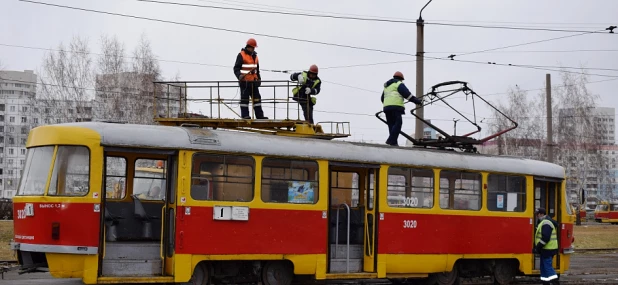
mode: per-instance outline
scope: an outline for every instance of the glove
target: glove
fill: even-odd
[[[304,82],[304,78],[302,74],[302,73],[298,75],[297,80],[298,82],[302,83]]]
[[[311,94],[311,88],[307,87],[305,89],[305,94],[307,95]]]

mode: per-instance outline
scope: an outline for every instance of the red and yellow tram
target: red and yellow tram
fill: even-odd
[[[618,224],[618,202],[601,201],[596,207],[594,213],[595,221],[601,223],[605,223]]]
[[[80,278],[87,284],[138,283],[165,283],[210,284],[225,280],[236,282],[261,280],[264,284],[290,284],[293,278],[331,279],[422,278],[433,284],[453,284],[458,277],[494,275],[500,284],[507,284],[515,275],[539,275],[539,263],[533,252],[535,208],[542,207],[559,223],[559,254],[555,259],[556,272],[565,273],[572,251],[574,213],[567,202],[564,169],[558,165],[525,159],[417,148],[401,148],[350,142],[338,142],[189,127],[153,126],[105,123],[73,123],[37,127],[31,131],[27,144],[28,156],[18,193],[14,198],[15,224],[14,248],[24,271],[47,269],[57,278]]]

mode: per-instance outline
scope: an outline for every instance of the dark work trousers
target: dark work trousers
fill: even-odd
[[[303,111],[303,116],[304,114],[305,121],[309,122],[310,124],[314,124],[313,117],[313,105],[314,105],[310,100],[308,101],[304,99],[298,101]]]
[[[386,118],[389,129],[389,136],[386,142],[388,145],[398,146],[398,139],[402,126],[402,114],[400,110],[390,110],[385,112]]]
[[[264,114],[261,105],[261,96],[259,92],[259,86],[257,82],[249,81],[239,81],[239,85],[241,92],[241,99],[240,103],[241,113],[241,117],[246,118],[250,117],[249,110],[250,98],[253,98],[253,107],[255,112],[255,116],[257,119],[264,118]]]
[[[541,254],[540,261],[540,270],[541,276],[540,278],[542,282],[542,284],[559,284],[558,277],[557,273],[555,271],[552,266],[553,256],[551,255],[546,256],[542,255]]]

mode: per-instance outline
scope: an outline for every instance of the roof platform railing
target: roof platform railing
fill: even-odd
[[[250,97],[249,109],[252,119],[242,119],[239,113],[241,100],[241,88],[238,81],[168,81],[154,82],[153,115],[155,121],[162,125],[177,126],[187,125],[211,128],[229,129],[277,135],[304,137],[324,139],[344,138],[350,136],[349,129],[349,122],[321,122],[314,125],[304,120],[300,104],[293,96],[292,89],[297,86],[297,82],[287,81],[268,81],[264,80],[259,83],[260,102]],[[258,103],[261,105],[267,119],[257,119],[253,106]],[[331,132],[325,132],[322,125],[330,127]],[[194,110],[201,110],[197,113],[189,111],[190,108]],[[302,104],[309,104],[308,100],[303,100]]]

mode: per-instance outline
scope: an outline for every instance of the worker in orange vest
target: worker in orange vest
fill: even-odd
[[[233,69],[235,75],[239,81],[239,85],[241,92],[241,102],[240,100],[241,116],[244,119],[251,119],[249,112],[249,98],[253,98],[253,106],[255,113],[257,119],[268,119],[264,114],[261,105],[261,96],[259,92],[259,87],[261,84],[261,77],[259,69],[259,62],[255,48],[257,47],[257,43],[255,39],[251,38],[246,42],[246,47],[242,49],[238,55]]]

